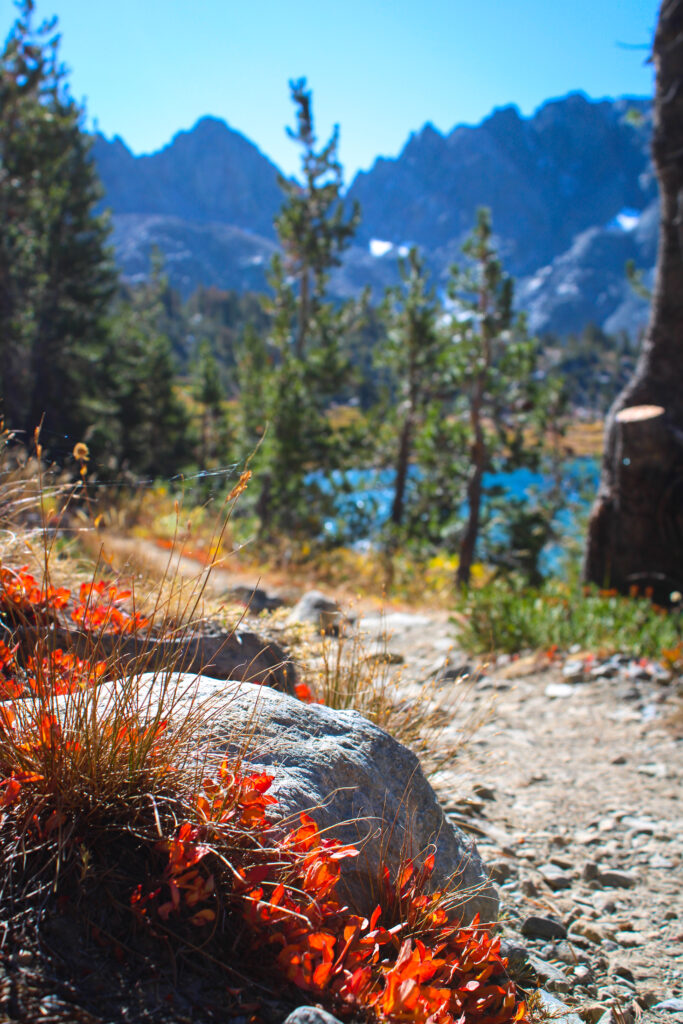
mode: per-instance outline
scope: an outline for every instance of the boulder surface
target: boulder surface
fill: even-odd
[[[384,864],[394,876],[402,861],[411,857],[419,864],[431,851],[436,855],[431,888],[458,888],[462,896],[453,915],[469,922],[477,912],[487,922],[495,920],[499,901],[474,843],[447,819],[414,753],[357,712],[336,710],[321,705],[307,704],[270,688],[229,681],[221,682],[200,675],[190,687],[192,676],[182,677],[182,689],[210,702],[213,708],[211,725],[212,741],[216,748],[242,757],[242,765],[274,775],[271,793],[279,800],[270,812],[298,824],[299,813],[308,812],[327,834],[362,847],[360,857],[344,862],[343,881],[350,906],[359,912],[370,914],[376,904]],[[150,678],[142,676],[141,685],[154,684]]]

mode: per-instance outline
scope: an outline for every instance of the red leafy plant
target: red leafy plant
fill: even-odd
[[[19,662],[10,634],[0,645],[0,833],[6,856],[46,851],[41,870],[53,889],[80,863],[93,835],[105,838],[105,851],[114,835],[132,837],[147,869],[144,878],[131,878],[127,899],[134,918],[152,936],[176,935],[185,929],[199,936],[205,950],[222,921],[246,931],[251,950],[266,954],[290,983],[339,1012],[374,1020],[434,1024],[504,1024],[527,1021],[526,1009],[507,975],[498,940],[476,921],[464,928],[448,919],[445,894],[428,890],[434,860],[430,856],[419,869],[409,861],[393,880],[386,871],[380,902],[369,919],[354,913],[344,904],[339,883],[342,862],[359,851],[321,833],[314,819],[303,813],[295,827],[272,824],[277,801],[269,792],[273,778],[225,760],[212,772],[201,764],[195,740],[206,713],[174,691],[171,673],[151,704],[142,700],[135,675],[104,683],[104,664],[47,645]],[[24,569],[0,569],[0,611],[10,622],[14,611],[40,625],[68,608],[81,628],[133,633],[147,622],[121,607],[129,595],[107,584],[84,585],[74,603],[68,590],[40,584]]]
[[[221,911],[237,912],[249,928],[253,949],[269,949],[287,980],[342,1013],[359,1013],[381,1021],[409,1021],[423,1024],[447,1024],[527,1022],[526,1009],[506,971],[506,961],[500,956],[500,942],[475,920],[468,928],[451,922],[445,910],[445,893],[427,891],[435,859],[428,856],[420,870],[408,861],[393,881],[385,870],[383,904],[389,909],[401,908],[403,919],[390,926],[382,921],[388,914],[379,904],[369,919],[353,913],[341,900],[339,889],[341,861],[358,855],[358,849],[323,836],[313,818],[302,813],[297,827],[280,832],[274,847],[258,841],[273,836],[266,809],[276,801],[267,792],[273,779],[265,774],[240,774],[223,761],[216,779],[204,781],[201,795],[195,798],[196,820],[181,824],[174,839],[156,844],[169,857],[158,885],[146,891],[138,885],[130,902],[138,917],[151,924],[155,915],[167,922],[173,914],[197,927],[212,926]],[[253,840],[244,865],[231,865],[232,885],[220,896],[212,866],[222,837],[236,828],[249,832]]]
[[[68,617],[84,630],[120,634],[130,634],[149,626],[149,620],[136,612],[130,612],[121,606],[133,596],[132,591],[119,589],[114,584],[103,581],[93,581],[81,584],[78,599],[74,600],[70,589],[49,584],[39,584],[26,565],[16,570],[5,566],[0,566],[0,613],[13,624],[44,624],[61,620],[59,615],[68,609]]]

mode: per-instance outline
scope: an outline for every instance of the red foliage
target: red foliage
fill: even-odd
[[[101,581],[81,584],[78,601],[72,601],[71,591],[66,588],[45,587],[40,585],[25,566],[17,570],[0,566],[0,611],[13,617],[18,613],[26,622],[42,624],[56,620],[59,612],[65,611],[71,602],[70,618],[86,630],[120,634],[133,633],[148,626],[150,621],[137,613],[131,614],[121,607],[121,603],[131,598],[132,591],[119,590],[116,586]]]
[[[243,850],[242,864],[233,864],[234,882],[229,898],[252,933],[254,947],[270,949],[283,973],[292,983],[342,1012],[361,1014],[376,1021],[418,1024],[527,1024],[526,1009],[506,975],[506,961],[500,957],[500,942],[475,920],[468,928],[449,921],[443,909],[443,893],[428,891],[435,858],[428,856],[420,869],[409,861],[393,880],[385,869],[382,905],[397,924],[387,928],[378,905],[369,919],[349,912],[339,893],[341,861],[359,855],[356,848],[322,836],[315,821],[306,814],[276,842],[266,813],[276,801],[268,792],[274,778],[264,773],[246,773],[226,760],[190,800],[194,818],[178,825],[175,835],[154,844],[164,860],[156,886],[137,886],[129,901],[135,916],[153,929],[174,917],[199,929],[214,926],[219,909],[216,887],[217,848]],[[84,584],[70,614],[84,629],[131,633],[147,625],[146,620],[119,607],[132,595],[104,583]],[[29,684],[41,699],[95,684],[105,667],[57,650],[45,658],[28,660]],[[0,567],[0,613],[14,609],[38,622],[68,607],[71,592],[41,587],[25,568],[16,571]],[[26,734],[13,736],[19,750],[77,749],[78,738],[65,736],[56,717],[46,711]],[[25,788],[45,781],[38,773],[14,771],[0,779],[0,808],[11,812],[21,806]],[[0,697],[17,697],[15,651],[0,641]],[[33,832],[43,839],[65,822],[62,813],[43,805],[42,816],[32,818]],[[134,721],[120,728],[114,742],[125,745],[154,739]],[[0,732],[17,731],[16,715],[11,703],[0,704]],[[311,691],[301,688],[300,699],[312,701]]]

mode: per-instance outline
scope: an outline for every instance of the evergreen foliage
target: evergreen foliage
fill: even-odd
[[[110,421],[101,418],[92,425],[95,448],[109,454],[109,466],[121,476],[129,473],[132,482],[141,474],[150,478],[175,476],[191,462],[192,455],[188,413],[176,390],[177,369],[170,340],[163,330],[165,315],[162,300],[167,288],[159,263],[155,263],[150,281],[118,297],[111,321],[112,344],[106,369],[106,383],[103,390],[110,395],[113,409]],[[103,439],[99,433],[103,428],[114,433]]]
[[[513,313],[513,281],[504,271],[493,241],[490,214],[483,208],[479,211],[475,229],[462,248],[469,264],[463,269],[452,267],[448,291],[455,310],[448,329],[450,336],[449,366],[455,397],[453,409],[457,439],[466,440],[468,455],[466,498],[467,518],[459,546],[459,563],[456,579],[459,586],[468,585],[480,531],[485,471],[508,472],[521,467],[538,468],[549,424],[556,425],[559,397],[555,385],[538,373],[538,343],[527,334],[525,317]]]
[[[408,471],[413,455],[416,434],[429,416],[431,406],[438,394],[443,342],[437,327],[438,304],[432,288],[428,288],[425,268],[416,248],[411,248],[407,260],[400,260],[401,286],[388,291],[384,306],[386,334],[377,354],[378,365],[389,368],[393,379],[393,392],[390,396],[393,424],[397,437],[397,452],[395,462],[395,482],[390,521],[395,528],[400,528],[404,521]]]
[[[482,514],[486,472],[509,472],[520,467],[539,468],[550,422],[559,412],[559,391],[538,369],[538,346],[527,334],[524,319],[512,313],[512,280],[505,274],[492,241],[490,216],[482,209],[474,231],[464,246],[465,269],[452,268],[449,284],[449,311],[442,307],[428,286],[424,267],[415,249],[402,267],[403,287],[390,291],[386,303],[387,337],[380,351],[380,361],[393,375],[392,391],[398,407],[392,424],[397,438],[396,482],[389,535],[390,548],[406,542],[459,552],[458,584],[467,585],[483,523]],[[539,553],[551,534],[552,505],[549,501],[547,517],[535,506],[508,504],[503,543],[498,545],[499,560],[537,579]],[[467,513],[463,528],[463,508],[466,501]],[[413,466],[414,475],[409,479],[408,467]],[[497,545],[489,544],[489,555]]]
[[[117,283],[113,263],[106,243],[108,228],[105,218],[94,213],[101,191],[91,159],[89,142],[82,130],[82,111],[68,93],[54,21],[33,27],[33,0],[25,0],[0,58],[0,346],[0,380],[6,424],[30,434],[43,418],[45,435],[68,448],[85,433],[97,402],[92,385],[109,345],[107,313]]]
[[[259,511],[263,536],[279,532],[313,539],[320,534],[323,519],[334,512],[332,496],[317,472],[326,475],[343,464],[343,446],[329,419],[331,402],[340,398],[351,371],[342,343],[357,314],[353,304],[334,304],[327,296],[329,273],[338,263],[358,224],[359,212],[356,207],[347,217],[341,196],[342,172],[338,157],[338,128],[319,150],[314,129],[311,94],[303,79],[289,83],[297,120],[296,130],[288,129],[289,136],[301,149],[302,180],[295,182],[280,178],[285,204],[274,222],[284,254],[274,256],[268,281],[274,294],[264,305],[272,320],[268,342],[272,355],[272,369],[260,392],[267,429],[257,463],[262,481]],[[258,359],[263,367],[265,356],[257,354],[251,337],[251,359]]]

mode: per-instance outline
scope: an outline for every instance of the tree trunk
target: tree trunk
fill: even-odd
[[[615,403],[608,416],[600,488],[591,514],[584,564],[585,579],[626,592],[635,587],[649,591],[658,602],[666,603],[672,591],[683,591],[683,0],[662,0],[652,53],[657,71],[652,152],[660,189],[660,221],[657,272],[649,324],[635,374]]]
[[[460,546],[458,567],[456,573],[456,585],[461,589],[469,585],[475,550],[479,531],[483,485],[483,478],[487,455],[484,433],[481,421],[484,385],[484,377],[480,376],[475,389],[470,412],[471,425],[474,435],[472,450],[472,470],[467,488],[468,518],[464,534]],[[484,339],[484,347],[487,371],[490,361],[490,342],[485,334]]]
[[[476,442],[473,458],[473,469],[467,486],[468,516],[466,528],[460,545],[459,562],[456,574],[456,584],[460,589],[469,585],[480,522],[485,456],[482,439],[481,443]]]
[[[407,413],[401,430],[396,468],[395,484],[391,515],[391,522],[398,527],[402,524],[404,512],[405,495],[414,421],[412,408]]]

